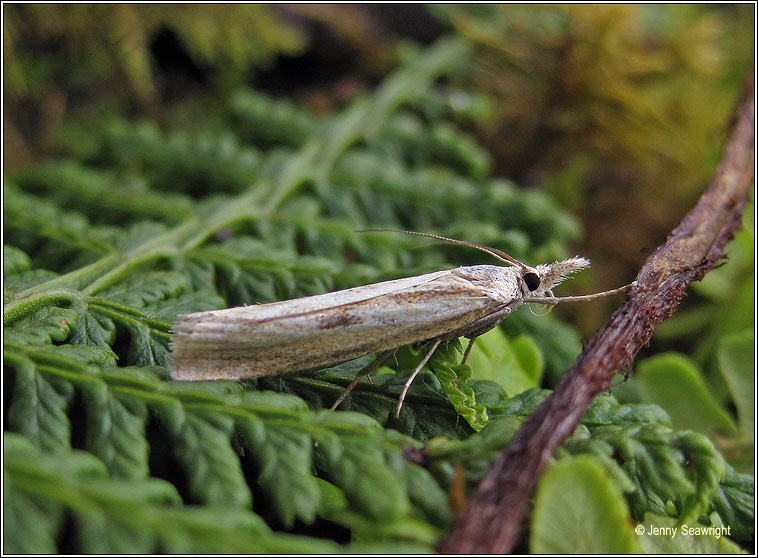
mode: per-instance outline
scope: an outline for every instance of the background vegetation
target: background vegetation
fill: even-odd
[[[533,264],[579,253],[591,257],[594,268],[560,289],[587,292],[627,283],[645,258],[690,207],[714,171],[736,99],[752,61],[753,6],[198,6],[15,5],[4,8],[4,552],[413,552],[433,549],[487,468],[613,308],[614,301],[534,317],[524,308],[481,339],[465,367],[455,345],[436,355],[413,386],[399,420],[391,418],[397,395],[421,354],[409,347],[346,400],[341,413],[327,410],[366,359],[314,373],[239,382],[169,382],[171,324],[180,313],[298,297],[462,264],[491,263],[478,252],[356,229],[390,227],[432,232],[495,246]],[[648,353],[639,357],[632,381],[597,399],[544,478],[520,550],[539,552],[723,552],[752,547],[754,514],[754,219],[751,205],[726,264],[693,289],[686,306],[660,328]],[[731,536],[638,537],[630,526],[729,525]],[[583,502],[566,515],[567,502]]]

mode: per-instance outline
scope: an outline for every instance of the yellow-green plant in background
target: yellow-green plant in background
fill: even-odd
[[[166,85],[156,81],[155,64],[151,54],[152,43],[161,30],[173,32],[194,64],[203,69],[212,69],[216,87],[221,93],[241,84],[251,69],[266,66],[279,53],[294,54],[303,48],[306,39],[298,29],[284,23],[271,6],[235,4],[197,4],[180,6],[168,4],[13,4],[4,6],[4,59],[5,131],[9,139],[6,151],[12,165],[24,163],[39,150],[48,151],[55,149],[54,134],[68,110],[84,105],[96,105],[102,118],[103,113],[122,112],[135,105],[142,110],[155,113],[160,106],[159,90]],[[31,111],[31,115],[19,115],[23,111]],[[120,105],[114,105],[114,98],[120,100]]]
[[[483,137],[499,171],[523,184],[547,186],[564,205],[579,211],[589,231],[590,256],[614,257],[615,269],[608,265],[609,284],[614,284],[639,266],[646,250],[652,249],[686,212],[711,176],[743,77],[750,66],[754,34],[752,6],[632,5],[507,5],[455,5],[433,6],[434,13],[480,47],[468,81],[478,90],[489,92],[496,106],[495,117],[483,126]]]

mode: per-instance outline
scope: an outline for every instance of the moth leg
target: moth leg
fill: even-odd
[[[391,349],[381,353],[376,359],[359,371],[351,382],[338,398],[331,408],[332,412],[336,409],[357,384],[363,376],[366,376],[380,365],[385,360],[391,355],[395,353],[396,349]]]
[[[395,418],[398,418],[406,395],[409,388],[416,376],[431,357],[434,352],[443,340],[441,339],[437,339],[427,354],[410,376],[406,382],[399,398],[395,413]]]
[[[629,367],[625,367],[622,369],[617,371],[617,374],[623,374],[623,379],[608,386],[608,392],[609,394],[611,389],[620,385],[624,384],[630,380],[632,373],[632,369]]]
[[[477,336],[473,336],[475,337],[470,338],[469,343],[466,349],[465,350],[463,357],[461,361],[461,364],[465,364],[474,345],[475,341],[477,338]]]

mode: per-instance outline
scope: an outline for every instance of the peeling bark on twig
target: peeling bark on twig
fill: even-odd
[[[754,89],[752,75],[738,111],[731,137],[715,176],[697,204],[668,238],[648,259],[637,276],[636,283],[624,304],[590,342],[553,392],[522,426],[481,484],[450,534],[438,547],[441,553],[508,553],[515,544],[524,515],[527,499],[531,496],[538,478],[557,447],[573,432],[594,396],[607,389],[616,373],[630,366],[636,353],[649,342],[655,325],[671,315],[691,282],[700,279],[724,257],[724,247],[740,227],[742,211],[748,199],[754,176]]]

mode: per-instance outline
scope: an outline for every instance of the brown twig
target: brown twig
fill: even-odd
[[[624,304],[590,342],[553,392],[522,426],[480,485],[450,534],[439,546],[440,553],[508,553],[516,541],[525,511],[527,499],[531,496],[538,478],[557,447],[573,432],[594,396],[607,389],[617,371],[630,366],[636,353],[649,342],[655,325],[671,315],[691,282],[700,279],[724,257],[724,247],[740,227],[742,210],[748,199],[754,175],[754,89],[752,75],[736,117],[731,137],[715,176],[699,201],[667,239],[648,259],[637,276],[636,283]]]

